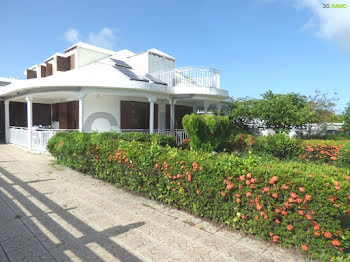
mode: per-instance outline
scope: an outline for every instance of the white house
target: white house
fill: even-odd
[[[202,109],[206,112],[209,106],[215,106],[220,110],[223,104],[230,102],[228,91],[220,88],[220,73],[212,68],[195,67],[175,68],[175,58],[156,49],[150,49],[137,54],[127,50],[113,51],[80,42],[66,49],[63,53],[56,53],[44,61],[25,70],[26,80],[17,80],[0,86],[0,97],[4,105],[4,126],[6,137],[6,142],[16,144],[37,151],[45,150],[48,139],[57,132],[67,131],[76,129],[83,132],[104,131],[164,133],[176,135],[178,141],[182,140],[185,136],[182,126],[181,120],[184,115]]]

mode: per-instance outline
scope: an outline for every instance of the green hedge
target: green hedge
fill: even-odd
[[[191,150],[203,150],[209,152],[215,151],[219,150],[222,145],[228,138],[230,134],[229,123],[229,119],[225,116],[203,115],[192,114],[190,115],[184,115],[182,122],[183,126],[190,139],[190,146]]]
[[[335,257],[348,256],[350,232],[347,224],[350,197],[349,192],[350,170],[299,162],[263,161],[252,155],[246,158],[240,158],[232,154],[214,154],[190,151],[161,146],[155,143],[142,143],[135,141],[130,142],[112,137],[105,139],[105,134],[90,134],[74,133],[56,134],[49,142],[48,149],[58,162],[89,174],[94,177],[108,181],[126,189],[136,191],[150,198],[176,206],[189,211],[196,215],[217,221],[258,236],[264,239],[276,242],[283,246],[295,246],[305,254],[327,261]]]

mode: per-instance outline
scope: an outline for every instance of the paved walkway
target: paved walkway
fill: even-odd
[[[10,145],[0,145],[0,261],[48,261],[135,261],[215,261],[219,262],[230,261],[303,261],[295,253],[283,250],[271,244],[260,242],[250,238],[244,237],[182,212],[130,193],[66,168],[54,165],[50,156],[32,154]]]

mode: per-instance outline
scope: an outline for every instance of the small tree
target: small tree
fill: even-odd
[[[261,101],[256,99],[251,99],[247,97],[245,98],[238,98],[230,108],[229,117],[230,122],[233,126],[238,127],[244,129],[246,128],[248,123],[255,119],[259,118],[258,109],[258,103]]]
[[[314,113],[313,109],[307,101],[307,97],[296,93],[280,94],[273,94],[271,90],[263,94],[262,93],[263,100],[258,105],[259,118],[264,121],[268,128],[273,128],[277,132],[282,132],[290,129],[293,127],[300,127],[311,121]]]
[[[334,96],[329,98],[328,94],[322,94],[317,88],[315,91],[315,95],[311,96],[309,96],[309,102],[315,112],[312,121],[314,123],[324,124],[328,122],[343,122],[340,120],[342,120],[341,116],[335,114],[335,109],[336,103],[339,99],[336,97],[337,93],[334,93]]]
[[[344,133],[346,133],[349,137],[350,135],[350,101],[347,105],[347,106],[344,113],[344,123],[342,128],[344,129]]]

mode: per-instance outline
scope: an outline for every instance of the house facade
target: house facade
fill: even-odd
[[[207,113],[208,107],[216,107],[219,112],[223,106],[231,102],[228,92],[220,88],[220,73],[212,68],[195,67],[175,68],[175,58],[156,49],[150,49],[137,54],[127,50],[113,51],[80,42],[66,49],[63,53],[56,53],[44,61],[25,70],[26,80],[9,81],[0,87],[0,97],[2,101],[3,125],[6,143],[12,143],[36,151],[44,151],[49,138],[58,132],[77,130],[82,132],[103,131],[158,133],[175,135],[178,142],[186,137],[181,121],[184,115],[195,112],[200,109]]]

